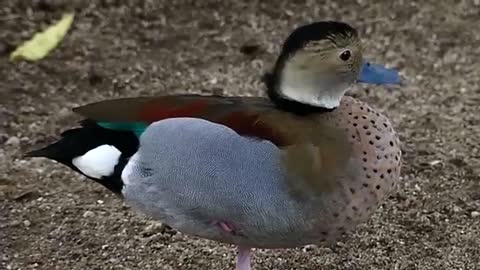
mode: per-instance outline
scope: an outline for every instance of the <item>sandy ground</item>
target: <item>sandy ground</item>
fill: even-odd
[[[0,269],[232,269],[235,255],[230,246],[194,238],[170,231],[163,232],[149,220],[135,213],[103,188],[48,160],[21,160],[21,154],[35,145],[49,143],[62,130],[74,125],[78,118],[69,112],[71,107],[107,98],[180,92],[211,93],[229,95],[263,95],[264,88],[259,79],[262,70],[270,66],[278,51],[280,43],[295,25],[317,20],[334,19],[346,21],[358,28],[367,46],[367,58],[402,70],[409,82],[404,89],[357,86],[352,93],[388,115],[401,135],[404,163],[401,184],[369,222],[350,234],[348,239],[331,248],[321,247],[287,250],[255,250],[254,269],[480,269],[480,63],[480,5],[478,0],[406,1],[283,1],[211,1],[126,1],[108,0],[98,1],[0,0]],[[73,28],[63,43],[46,59],[37,63],[9,63],[8,54],[12,48],[49,23],[59,18],[62,12],[71,7],[76,9],[77,15]]]

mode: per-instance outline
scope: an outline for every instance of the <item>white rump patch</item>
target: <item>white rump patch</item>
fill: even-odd
[[[84,155],[77,157],[72,160],[72,164],[78,168],[81,172],[88,176],[93,178],[100,179],[105,176],[109,176],[113,174],[115,167],[118,163],[121,152],[115,147],[111,145],[101,145],[85,153]]]
[[[131,156],[128,162],[124,168],[121,174],[121,178],[124,184],[124,186],[128,186],[130,184],[129,177],[132,173],[137,163],[136,164],[138,157],[138,153],[136,153],[132,156]]]

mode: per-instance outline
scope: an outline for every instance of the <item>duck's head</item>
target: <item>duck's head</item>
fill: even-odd
[[[346,23],[330,21],[318,22],[302,26],[294,30],[285,41],[272,73],[266,77],[266,81],[270,98],[276,102],[294,108],[307,110],[316,109],[330,110],[339,106],[341,100],[350,85],[356,82],[379,84],[400,84],[399,74],[394,70],[388,69],[380,65],[374,65],[364,61],[362,53],[363,49],[357,31]]]

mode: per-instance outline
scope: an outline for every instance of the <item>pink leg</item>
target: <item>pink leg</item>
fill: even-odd
[[[238,248],[237,261],[236,266],[236,270],[251,270],[250,258],[251,250],[250,248],[239,246]]]
[[[246,247],[239,246],[238,249],[236,268],[236,270],[251,270],[250,257],[251,249]],[[235,234],[235,232],[234,228],[230,223],[222,221],[218,222],[214,222],[214,225],[215,224],[221,228],[224,232]]]

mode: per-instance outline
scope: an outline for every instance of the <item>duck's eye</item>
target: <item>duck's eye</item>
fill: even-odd
[[[351,55],[351,51],[350,50],[347,50],[343,51],[340,55],[340,59],[344,61],[348,61],[350,59]]]

